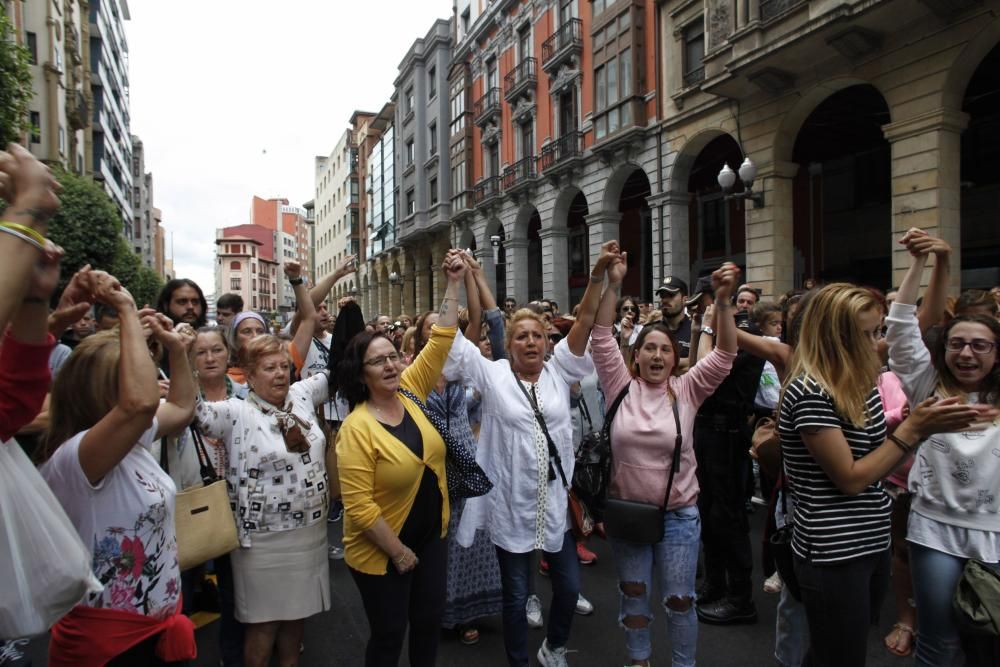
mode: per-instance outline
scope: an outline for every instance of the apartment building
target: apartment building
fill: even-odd
[[[281,305],[281,282],[283,278],[277,243],[279,232],[257,225],[239,225],[216,230],[215,293],[215,298],[222,294],[230,292],[238,294],[243,298],[245,308],[261,313],[267,319],[277,318]]]
[[[366,205],[365,212],[365,231],[366,237],[365,260],[360,272],[362,306],[365,313],[378,313],[382,304],[389,305],[389,281],[382,282],[378,279],[383,263],[382,259],[387,251],[396,247],[397,197],[395,155],[396,137],[394,123],[396,105],[391,102],[386,104],[372,122],[369,128],[378,135],[373,137],[366,155],[364,176]],[[401,277],[397,274],[394,279],[397,284]],[[380,287],[384,293],[380,298]]]
[[[133,237],[132,246],[134,251],[140,258],[145,266],[155,268],[160,262],[155,255],[159,250],[157,245],[158,227],[162,213],[153,206],[153,174],[145,170],[145,153],[142,140],[137,135],[131,135],[132,144],[131,159],[132,183]]]
[[[310,264],[311,244],[310,222],[304,208],[290,205],[287,198],[264,199],[256,196],[252,199],[250,227],[258,227],[273,233],[273,253],[269,256],[278,263],[277,308],[285,319],[295,310],[294,290],[284,276],[284,264],[288,261],[295,261],[302,265],[303,273],[311,281],[316,280]]]

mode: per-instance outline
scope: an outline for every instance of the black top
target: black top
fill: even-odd
[[[884,551],[890,545],[890,519],[891,501],[878,480],[853,497],[843,494],[815,460],[802,441],[800,429],[837,428],[842,431],[856,461],[883,443],[886,437],[886,428],[881,400],[877,387],[873,388],[867,400],[867,417],[863,427],[858,427],[844,420],[836,411],[830,395],[811,378],[802,375],[787,386],[780,408],[778,428],[786,475],[796,504],[793,516],[793,550],[800,557],[815,563],[833,563]]]
[[[731,416],[736,421],[743,420],[753,412],[753,407],[764,365],[764,360],[740,349],[730,372],[724,380],[703,403],[698,412],[698,416],[725,415]]]
[[[678,358],[688,358],[690,354],[691,324],[691,318],[685,315],[677,329],[673,331],[673,335],[679,346]]]
[[[426,464],[417,493],[408,515],[399,533],[399,539],[418,555],[425,545],[435,539],[440,539],[441,531],[441,522],[442,500],[437,478],[433,471]],[[423,459],[423,442],[420,430],[408,411],[404,410],[403,420],[395,427],[380,422],[385,429],[407,447],[419,458]],[[387,565],[387,570],[394,567],[390,561]]]

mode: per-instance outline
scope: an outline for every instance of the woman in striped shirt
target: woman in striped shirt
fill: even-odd
[[[913,408],[908,418],[887,438],[882,405],[876,385],[881,365],[876,351],[881,331],[881,309],[869,290],[842,283],[827,285],[809,302],[803,314],[801,332],[781,398],[778,427],[789,489],[795,499],[792,546],[795,556],[795,568],[807,614],[811,643],[804,664],[849,667],[865,664],[867,633],[873,607],[877,610],[888,584],[891,502],[879,481],[929,435],[967,427],[976,419],[978,413],[952,399],[924,401]]]

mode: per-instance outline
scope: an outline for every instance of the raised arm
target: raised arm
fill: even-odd
[[[784,380],[786,372],[791,360],[792,352],[791,347],[785,343],[775,340],[770,340],[762,336],[757,336],[737,328],[736,334],[738,347],[756,356],[771,362],[774,366],[780,380]]]
[[[164,348],[169,356],[171,379],[166,400],[160,404],[156,412],[158,428],[156,438],[176,435],[182,431],[191,423],[193,416],[197,389],[189,363],[189,350],[197,335],[189,324],[181,324],[175,330],[170,319],[160,313],[147,313],[140,319],[152,329],[152,335]]]
[[[155,365],[149,353],[133,298],[112,277],[102,277],[96,288],[96,299],[115,308],[119,314],[120,326],[120,356],[118,372],[118,399],[115,405],[82,439],[79,450],[80,465],[90,484],[96,484],[120,463],[150,426],[159,405],[159,392]]]
[[[737,350],[736,326],[732,311],[731,295],[738,283],[740,275],[740,270],[734,263],[726,262],[712,274],[712,285],[715,291],[716,332],[715,341],[716,346],[721,350],[735,354]]]
[[[308,354],[312,341],[315,329],[315,318],[316,308],[302,277],[302,266],[297,262],[285,262],[285,273],[293,287],[296,301],[296,317],[299,323],[292,342],[299,359],[305,359]]]
[[[902,284],[897,299],[900,303],[915,304],[920,281],[927,259],[932,253],[935,257],[935,264],[931,272],[930,280],[918,313],[921,334],[942,321],[945,313],[950,267],[951,246],[942,239],[933,237],[923,230],[911,227],[898,242],[905,246],[911,255],[911,266],[903,280],[907,291],[905,300]]]
[[[309,291],[309,295],[313,304],[314,308],[318,308],[321,303],[325,300],[336,283],[354,271],[357,258],[354,254],[344,258],[333,274],[322,279]]]
[[[475,274],[478,269],[481,273],[481,268],[476,260],[468,253],[462,252],[461,256],[467,267],[464,278],[466,292],[469,322],[464,332],[465,337],[473,341],[479,341],[481,335],[483,307]]]
[[[578,357],[585,355],[588,340],[602,296],[602,291],[605,273],[613,261],[627,262],[627,253],[621,253],[617,240],[611,240],[602,245],[600,255],[591,272],[591,276],[582,299],[576,319],[567,336],[567,344],[570,351]]]

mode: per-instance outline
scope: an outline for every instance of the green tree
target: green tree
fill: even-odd
[[[60,287],[64,286],[74,272],[86,264],[90,264],[93,268],[111,271],[117,254],[121,251],[120,247],[123,243],[121,218],[114,204],[101,187],[91,180],[59,169],[55,175],[62,186],[59,209],[49,224],[49,237],[65,250]]]
[[[19,140],[24,132],[30,130],[29,115],[29,104],[33,95],[30,65],[30,55],[25,48],[16,44],[14,40],[13,27],[5,11],[0,7],[0,147]]]

